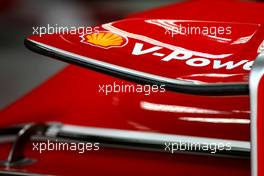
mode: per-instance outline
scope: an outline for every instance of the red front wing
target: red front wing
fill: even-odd
[[[260,138],[262,133],[261,109],[263,93],[263,78],[258,77],[260,83],[256,86],[257,81],[250,82],[250,88],[251,114],[248,93],[248,81],[249,67],[261,49],[263,38],[263,5],[256,3],[217,2],[213,5],[207,2],[194,1],[160,8],[132,16],[128,19],[104,25],[98,28],[101,33],[107,31],[119,35],[117,47],[100,46],[85,42],[77,35],[48,35],[44,37],[32,36],[27,39],[27,46],[33,50],[63,60],[69,61],[95,70],[142,83],[163,84],[163,79],[151,79],[156,77],[149,77],[142,79],[142,72],[168,79],[165,83],[168,91],[147,96],[143,94],[118,94],[112,93],[107,96],[98,91],[98,85],[115,83],[137,85],[128,81],[74,66],[70,66],[10,106],[0,112],[2,127],[31,123],[31,122],[45,124],[49,122],[60,122],[64,126],[58,126],[56,136],[64,139],[76,137],[81,131],[85,132],[87,139],[97,138],[107,144],[112,143],[122,148],[118,149],[105,147],[101,150],[82,154],[63,151],[39,153],[32,150],[32,142],[23,145],[23,151],[17,152],[19,148],[14,146],[9,158],[10,164],[2,164],[1,169],[7,172],[15,172],[67,175],[107,174],[112,175],[136,174],[157,175],[167,174],[192,175],[250,175],[249,155],[250,125],[250,113],[254,120],[251,124],[252,150],[252,175],[257,176],[263,175],[260,166],[263,155],[260,150],[262,145]],[[153,152],[156,146],[153,141],[165,142],[159,140],[166,137],[189,139],[203,141],[218,141],[231,142],[235,149],[232,153],[221,153],[220,158],[213,154],[195,153],[200,155],[189,155]],[[180,22],[188,22],[202,25],[207,23],[219,25],[224,23],[232,26],[236,31],[227,43],[221,42],[202,36],[197,36],[172,38],[164,35],[165,29],[158,25],[175,21],[175,19],[185,19]],[[139,71],[135,81],[135,74],[121,74],[111,67],[102,69],[102,65],[94,65],[94,60],[113,65]],[[232,60],[237,66],[231,69],[225,67],[213,70],[213,65],[221,60],[226,59],[225,63]],[[28,141],[32,134],[35,138],[38,130],[32,128],[28,130],[22,129],[19,134]],[[32,163],[12,165],[12,161],[19,162],[19,154],[37,160]],[[190,59],[201,58],[203,62],[211,61],[204,67],[196,67],[190,66]],[[5,160],[11,145],[7,144],[1,145],[1,160]],[[231,44],[239,38],[251,36],[249,40],[245,40],[237,45]],[[135,149],[135,144],[140,145],[143,151],[123,149],[125,147]],[[65,57],[65,51],[79,57]],[[182,81],[170,82],[175,77]],[[174,51],[180,48],[180,52],[178,56]],[[151,142],[151,147],[146,146],[146,141]],[[87,65],[87,58],[93,59]],[[188,9],[192,9],[190,13],[186,13]],[[81,62],[78,58],[86,58]],[[72,133],[68,137],[69,128]],[[153,29],[152,33],[145,30]],[[156,134],[162,138],[156,139]],[[126,137],[132,137],[132,142]],[[220,96],[224,94],[232,96]],[[153,150],[144,151],[150,148]]]

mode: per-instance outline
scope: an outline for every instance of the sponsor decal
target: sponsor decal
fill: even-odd
[[[93,46],[102,48],[107,49],[115,47],[124,47],[127,43],[127,38],[118,34],[113,33],[108,31],[102,31],[95,33],[85,34],[81,36],[82,40],[80,41],[83,43],[88,44]]]
[[[231,53],[213,54],[191,50],[187,49],[157,40],[141,34],[136,34],[132,32],[127,31],[114,26],[114,23],[108,23],[101,26],[104,28],[104,29],[123,36],[140,41],[141,42],[136,42],[132,50],[132,55],[138,56],[143,55],[150,56],[150,55],[161,58],[161,61],[166,62],[171,62],[176,61],[185,62],[186,65],[194,67],[209,67],[214,70],[222,69],[229,70],[238,69],[247,71],[251,70],[254,61],[252,59],[242,58],[239,60],[234,60],[230,59]],[[158,25],[167,29],[170,27],[176,27],[174,23],[179,21],[175,20],[147,20],[144,22]],[[246,43],[252,36],[245,37],[239,38],[239,40],[232,44]],[[232,39],[226,38],[218,38],[219,42],[230,41]],[[146,43],[153,45],[152,47],[147,47],[143,44]],[[163,51],[168,50],[172,52],[169,54],[165,54]],[[227,28],[228,30],[228,34],[231,34],[231,28]],[[262,45],[261,45],[258,52],[262,51]],[[178,22],[183,22],[182,20]],[[215,36],[212,37],[215,38]]]
[[[212,65],[212,69],[216,70],[218,69],[222,69],[231,70],[237,68],[242,67],[243,70],[250,70],[253,64],[253,61],[244,59],[245,60],[234,61],[230,60],[226,60],[196,56],[191,52],[187,50],[177,49],[173,50],[170,54],[166,55],[161,51],[165,48],[161,46],[155,46],[148,48],[144,47],[144,43],[135,43],[135,45],[132,51],[132,55],[137,55],[135,56],[144,55],[148,55],[150,54],[157,57],[161,57],[161,61],[166,62],[171,62],[174,60],[183,61],[188,65],[194,67],[206,67],[210,65]]]

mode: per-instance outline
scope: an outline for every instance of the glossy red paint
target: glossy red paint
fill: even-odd
[[[46,50],[54,50],[58,49],[62,52],[68,52],[84,56],[83,60],[91,60],[98,61],[129,69],[176,80],[186,81],[190,83],[200,84],[205,83],[247,83],[250,69],[257,54],[258,48],[264,39],[263,34],[263,27],[259,24],[251,24],[224,22],[196,21],[190,20],[152,19],[145,19],[132,18],[105,24],[101,26],[94,27],[95,31],[88,34],[69,34],[45,35],[39,36],[35,35],[28,38],[31,42],[38,42],[38,45],[44,45],[50,49]],[[104,35],[108,33],[119,37],[122,43],[118,43],[118,38],[111,37]],[[102,47],[101,41],[110,46]],[[87,36],[91,37],[90,42]],[[221,34],[217,33],[221,29]],[[195,26],[195,30],[191,29]],[[250,50],[246,49],[250,47]]]
[[[248,96],[213,97],[189,95],[167,91],[163,94],[158,93],[148,96],[141,94],[112,94],[105,96],[98,92],[98,85],[107,83],[120,82],[129,83],[122,80],[74,66],[70,66],[16,102],[0,112],[0,125],[4,127],[20,123],[56,121],[64,123],[88,126],[146,131],[153,131],[177,134],[182,134],[218,138],[242,140],[249,140],[249,101]],[[163,175],[167,174],[190,175],[230,175],[235,176],[250,175],[250,167],[249,160],[233,159],[186,155],[165,155],[158,153],[111,149],[107,148],[97,153],[88,153],[84,155],[78,155],[68,152],[48,152],[41,155],[32,151],[32,147],[28,146],[26,155],[39,161],[34,164],[21,167],[0,169],[40,173],[64,175],[85,175],[89,174],[126,175]],[[239,3],[235,1],[220,1],[212,3],[196,1],[172,5],[132,16],[130,18],[159,19],[175,19],[217,21],[223,21],[260,24],[264,23],[263,16],[264,4],[254,3]],[[195,108],[208,110],[203,113],[173,112],[158,111],[155,105],[163,105],[190,109]],[[246,49],[241,52],[248,56],[246,50],[252,49],[252,57],[256,52],[256,40],[252,40],[252,48],[250,43],[240,47]],[[205,78],[188,74],[184,79],[201,80],[208,82],[214,81]],[[0,144],[0,154],[7,151],[7,146]],[[224,81],[241,81],[240,75]],[[88,48],[93,48],[93,52],[102,50],[102,49],[86,45],[82,45]],[[48,41],[57,45],[62,44],[57,41]],[[160,59],[152,62],[161,64]],[[72,45],[65,44],[70,50]],[[138,63],[147,64],[140,60]],[[160,70],[154,69],[152,71],[159,72]],[[218,78],[217,82],[224,82]],[[117,47],[110,50],[119,50]],[[84,50],[79,52],[87,54]],[[219,52],[212,49],[212,52]],[[141,106],[147,103],[148,106]],[[135,65],[127,65],[132,67]]]
[[[187,95],[168,91],[164,93],[154,93],[149,96],[143,94],[131,93],[112,93],[107,96],[99,91],[98,85],[118,83],[122,84],[133,84],[110,76],[74,66],[70,66],[23,98],[13,105],[1,112],[1,124],[10,125],[20,123],[39,121],[43,122],[50,121],[59,121],[65,123],[87,126],[92,126],[110,128],[151,131],[178,134],[182,134],[209,137],[230,139],[243,140],[249,140],[249,101],[247,96],[235,96],[215,97]],[[161,105],[174,108],[172,112],[155,108],[157,105]],[[211,122],[206,122],[206,118],[211,119]],[[196,113],[189,112],[194,108]],[[197,122],[195,118],[200,118]]]
[[[4,168],[0,168],[1,169],[16,171],[21,171],[25,173],[38,173],[51,175],[60,175],[71,176],[73,175],[84,176],[88,174],[95,175],[115,175],[119,176],[126,175],[151,175],[158,176],[166,174],[167,175],[173,175],[177,174],[182,175],[194,175],[201,174],[206,176],[210,176],[215,171],[215,176],[230,175],[248,176],[250,171],[249,166],[249,161],[244,159],[230,159],[218,157],[219,158],[214,158],[206,156],[198,156],[174,154],[152,152],[128,150],[124,149],[104,148],[97,152],[87,152],[83,154],[80,154],[72,152],[59,151],[55,152],[51,151],[40,154],[36,151],[32,151],[32,144],[29,144],[26,152],[26,156],[32,159],[36,159],[36,161],[33,165],[29,165],[21,167]],[[9,146],[1,145],[0,151],[6,150]]]

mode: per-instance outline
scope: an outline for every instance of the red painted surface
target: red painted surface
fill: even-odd
[[[146,152],[121,149],[103,148],[96,152],[87,152],[83,154],[78,154],[74,152],[70,152],[58,151],[59,152],[50,151],[40,154],[35,151],[32,151],[32,145],[29,144],[28,149],[26,152],[26,156],[32,159],[36,159],[38,161],[31,165],[20,167],[13,167],[8,169],[15,171],[29,172],[46,174],[72,176],[73,175],[84,176],[88,174],[95,175],[115,175],[119,176],[126,175],[152,175],[156,176],[163,175],[197,175],[201,174],[206,176],[210,176],[213,172],[215,176],[229,175],[249,176],[250,172],[249,165],[249,160],[239,159],[213,158],[215,157],[201,156],[185,155],[151,152]],[[9,146],[0,145],[1,151]]]
[[[214,97],[198,96],[169,92],[155,94],[148,96],[141,94],[112,94],[105,96],[98,92],[98,85],[115,82],[128,83],[122,80],[74,66],[70,66],[16,102],[0,112],[0,126],[4,127],[20,123],[58,121],[63,123],[87,126],[162,132],[168,133],[241,140],[249,140],[249,123],[213,123],[181,120],[183,117],[202,118],[229,118],[249,120],[249,100],[247,96]],[[85,175],[89,174],[125,175],[129,174],[134,175],[209,175],[228,175],[237,176],[250,175],[250,165],[249,160],[232,159],[185,155],[172,155],[125,150],[107,149],[81,155],[69,152],[51,152],[40,154],[33,152],[29,145],[26,155],[39,160],[35,164],[18,168],[1,168],[7,170],[64,175]],[[137,17],[158,19],[175,19],[221,21],[263,24],[263,4],[246,2],[240,3],[235,1],[203,2],[194,1],[185,3],[172,5],[134,15],[130,17]],[[229,45],[203,48],[209,41],[201,37],[203,45],[198,42],[197,45],[188,43],[186,38],[182,38],[186,47],[196,47],[204,52],[209,51],[218,54],[224,51],[226,47],[235,52],[233,56],[240,56],[233,59],[242,59],[246,56],[253,61],[260,38],[256,38],[238,48],[233,48]],[[219,113],[215,114],[206,113],[202,114],[181,112],[176,113],[153,111],[142,108],[141,102],[157,104],[207,109]],[[96,55],[101,49],[86,45],[88,49],[78,51],[83,54]],[[146,57],[138,59],[135,64],[142,69],[150,69],[141,66],[150,64],[143,61]],[[72,45],[61,44],[58,39],[48,41],[54,44],[72,49]],[[213,81],[223,82],[228,80],[209,80],[204,77],[190,77],[194,80],[198,78],[208,82]],[[7,152],[7,146],[0,144],[1,159],[5,157],[1,152]],[[120,49],[112,48],[115,52],[106,54],[118,57]],[[244,81],[248,79],[237,76],[230,80],[234,81]],[[161,74],[160,66],[153,66],[152,71]],[[243,29],[243,37],[246,31],[252,33],[254,26]],[[151,55],[151,63],[161,64],[160,59],[155,60]],[[247,75],[247,71],[236,70],[235,72]],[[190,74],[198,73],[200,69],[190,70]],[[177,62],[177,66],[188,68]],[[203,71],[212,73],[210,68]],[[126,47],[133,47],[129,43]],[[87,50],[94,51],[88,54]],[[225,70],[218,73],[227,73]],[[125,65],[131,67],[136,65]],[[118,60],[124,59],[117,57]]]
[[[94,27],[93,35],[95,35],[95,40],[99,40],[102,38],[108,38],[105,36],[101,37],[100,34],[107,33],[115,33],[120,37],[124,36],[121,43],[107,48],[99,45],[89,43],[86,38],[87,34],[84,35],[80,34],[59,34],[55,35],[31,36],[27,39],[43,44],[99,61],[101,61],[126,68],[169,78],[201,83],[207,82],[214,83],[229,83],[238,82],[247,83],[250,67],[257,54],[258,47],[264,39],[263,34],[263,27],[258,24],[251,24],[224,22],[193,21],[162,19],[145,19],[131,18],[127,20],[123,20],[98,26],[98,28]],[[189,27],[195,27],[201,31],[206,32],[205,27],[212,32],[209,35],[201,33],[197,34]],[[222,29],[221,35],[212,31]],[[177,26],[182,28],[182,34],[174,34],[181,30]],[[116,40],[112,40],[114,45]],[[247,50],[250,46],[251,50]]]
[[[113,93],[106,95],[98,92],[98,85],[107,84],[113,84],[113,82],[127,84],[128,82],[81,68],[72,65],[26,96],[13,105],[1,112],[0,124],[4,126],[13,124],[40,121],[59,121],[65,123],[87,126],[94,126],[112,128],[162,132],[167,133],[192,135],[199,136],[221,138],[243,140],[249,140],[249,124],[239,123],[218,123],[196,122],[182,120],[186,117],[213,118],[213,119],[222,118],[229,119],[229,118],[249,120],[249,101],[247,96],[238,96],[214,97],[189,95],[166,91],[165,93],[153,93],[149,97],[143,94],[131,93]],[[151,103],[155,105],[160,105],[181,106],[186,109],[191,108],[199,108],[212,111],[202,113],[182,112],[156,111],[142,108],[142,102]]]

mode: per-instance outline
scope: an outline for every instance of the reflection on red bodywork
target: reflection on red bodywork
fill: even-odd
[[[102,147],[99,151],[87,152],[83,154],[78,154],[74,152],[56,151],[48,151],[41,154],[35,151],[32,151],[32,146],[30,143],[25,154],[29,158],[37,160],[31,165],[27,165],[19,167],[6,168],[0,167],[2,169],[34,173],[70,176],[75,175],[84,176],[88,174],[91,175],[114,175],[118,176],[131,175],[151,175],[155,176],[166,175],[185,175],[192,176],[196,175],[211,176],[211,175],[218,176],[228,175],[237,176],[250,176],[249,160],[241,159],[224,158],[211,156],[202,156],[184,155],[167,153],[136,151],[121,149],[106,148]],[[1,145],[1,152],[5,146]]]
[[[139,93],[114,93],[106,95],[99,92],[98,85],[116,83],[128,83],[128,82],[106,75],[75,66],[70,66],[54,77],[0,113],[0,125],[4,126],[37,121],[41,122],[56,121],[68,124],[87,126],[133,130],[153,131],[158,132],[196,136],[230,139],[237,140],[249,140],[249,123],[237,123],[233,122],[225,123],[214,123],[186,120],[194,118],[231,119],[249,120],[249,103],[248,96],[228,96],[222,97],[189,95],[167,91],[164,93],[158,93],[147,96]],[[160,109],[155,109],[155,106],[161,106],[182,107],[181,111],[168,111]],[[203,109],[203,111],[193,113],[188,109]],[[148,106],[143,105],[148,102]]]

